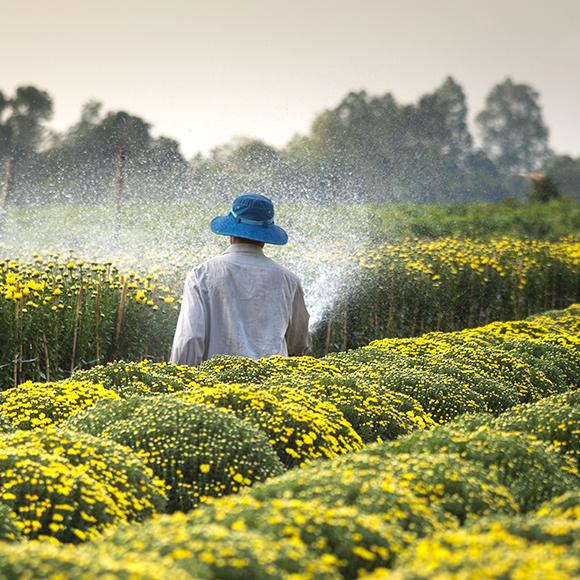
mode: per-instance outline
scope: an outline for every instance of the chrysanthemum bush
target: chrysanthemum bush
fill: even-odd
[[[197,521],[189,515],[176,513],[155,519],[142,526],[122,526],[104,537],[99,544],[104,553],[123,554],[146,554],[169,558],[195,579],[229,578],[242,580],[253,578],[262,580],[295,576],[300,578],[325,579],[341,579],[336,566],[336,557],[321,558],[309,549],[306,544],[296,537],[276,537],[268,533],[262,533],[258,529],[248,530],[242,518],[223,523]]]
[[[0,260],[0,388],[8,388],[26,380],[61,379],[69,376],[71,371],[99,361],[104,362],[118,358],[142,358],[149,353],[160,355],[166,352],[170,343],[179,307],[177,288],[171,289],[160,281],[158,273],[120,272],[110,261],[91,262],[56,254],[41,256],[37,254],[29,259]]]
[[[541,501],[580,486],[575,468],[549,443],[527,435],[494,430],[494,417],[486,414],[468,417],[427,431],[416,431],[393,442],[369,445],[366,449],[326,461],[317,461],[229,497],[213,499],[191,514],[168,517],[149,523],[144,528],[124,527],[101,540],[105,550],[157,551],[170,557],[190,572],[199,561],[210,567],[210,573],[220,577],[269,577],[291,572],[305,574],[304,567],[316,562],[327,567],[325,574],[355,579],[366,571],[377,576],[401,572],[406,577],[438,570],[442,573],[467,572],[469,564],[479,571],[488,562],[491,578],[507,573],[531,573],[535,564],[544,575],[560,568],[567,574],[578,564],[574,551],[577,526],[578,493],[565,495],[541,506]],[[292,558],[284,551],[289,542],[295,549]],[[262,554],[262,545],[270,545],[270,554]],[[430,550],[439,550],[430,561],[427,555]],[[451,547],[459,545],[456,559]],[[244,551],[252,546],[252,557]],[[519,550],[517,555],[511,554],[511,548]]]
[[[433,573],[465,573],[471,565],[479,574],[488,562],[491,576],[531,574],[535,569],[549,576],[558,566],[568,575],[576,563],[579,476],[572,454],[577,447],[578,421],[575,371],[580,363],[580,356],[568,329],[575,326],[573,310],[549,316],[545,334],[535,327],[517,338],[514,325],[502,335],[495,324],[492,332],[436,333],[413,339],[389,339],[369,348],[333,355],[319,362],[306,356],[291,360],[275,357],[258,361],[220,357],[195,370],[159,362],[119,363],[98,369],[92,379],[122,398],[100,399],[66,420],[67,427],[125,444],[164,482],[171,512],[198,507],[189,514],[172,514],[138,525],[124,525],[97,542],[99,556],[115,562],[147,555],[162,565],[175,565],[194,578],[229,577],[271,578],[294,574],[316,578],[354,578],[366,572],[380,576],[382,568],[411,577],[426,573],[428,551],[439,550],[433,560]],[[12,461],[7,472],[23,486],[35,472],[46,478],[75,474],[77,488],[68,491],[79,505],[92,496],[89,515],[99,522],[64,538],[68,541],[96,537],[102,529],[149,514],[110,514],[122,501],[109,505],[102,481],[106,468],[83,460],[84,470],[68,456],[68,446],[34,442]],[[10,495],[3,501],[25,525],[24,533],[32,537],[65,534],[58,526],[32,529],[31,505],[37,500],[23,495],[24,510],[15,509]],[[123,493],[138,484],[117,482]],[[459,547],[455,560],[448,554],[455,542]],[[44,431],[30,431],[27,437],[44,437]],[[93,447],[96,462],[106,454]],[[563,344],[555,339],[561,331],[567,337]]]
[[[494,427],[501,430],[527,433],[550,443],[575,459],[577,466],[580,467],[580,392],[575,390],[566,393],[546,398],[532,405],[528,404],[515,407],[502,415],[493,423]]]
[[[31,538],[53,537],[64,542],[77,542],[92,538],[106,528],[124,521],[141,521],[163,509],[165,498],[163,485],[131,450],[106,439],[101,439],[85,434],[52,429],[46,431],[22,432],[0,436],[0,500],[13,511],[20,523],[22,533]]]
[[[468,529],[450,531],[420,540],[398,563],[397,574],[393,576],[387,572],[378,571],[368,576],[368,579],[393,578],[426,579],[437,577],[496,578],[521,578],[543,580],[547,578],[566,580],[577,576],[580,572],[580,559],[573,551],[551,543],[536,543],[511,533],[498,523],[490,527],[489,531],[478,532]]]
[[[148,360],[138,362],[116,361],[107,365],[99,365],[87,370],[77,371],[73,376],[74,380],[100,384],[124,398],[136,395],[148,395],[168,393],[182,391],[185,387],[184,382],[177,377],[173,377],[167,372],[158,371]]]
[[[122,400],[101,400],[94,406],[71,417],[67,422],[67,428],[110,439],[132,448],[166,485],[169,511],[190,509],[207,498],[231,493],[283,472],[283,467],[266,437],[250,424],[220,409],[182,401],[171,395],[160,395],[156,397],[133,397]]]
[[[100,383],[95,384],[87,381],[66,380],[55,383],[40,383],[26,382],[15,388],[9,389],[0,394],[0,412],[14,424],[18,429],[40,429],[57,425],[73,414],[96,403],[99,399],[117,399],[118,395],[113,391],[106,388]]]
[[[10,507],[4,503],[0,503],[0,543],[15,541],[21,539],[21,530],[22,524],[16,517],[14,513]]]
[[[274,388],[263,388],[253,385],[218,384],[214,387],[190,389],[179,395],[180,399],[221,408],[250,423],[263,432],[285,466],[290,467],[304,464],[313,459],[323,457],[328,458],[363,447],[363,442],[343,415],[333,405],[320,400],[301,390],[290,390],[286,391]]]
[[[189,580],[201,577],[188,574],[168,558],[163,558],[153,553],[116,552],[110,549],[104,550],[95,544],[85,544],[81,546],[74,546],[43,541],[33,541],[15,545],[0,542],[0,578],[25,579],[44,578],[49,579],[65,578],[69,580],[83,580],[90,578],[129,580],[158,580],[162,578],[169,578],[177,580]]]
[[[232,496],[221,501],[210,502],[203,510],[192,515],[192,521],[208,524],[214,521],[229,528],[257,530],[273,538],[273,542],[289,540],[297,544],[303,544],[323,562],[332,563],[338,568],[342,577],[355,578],[359,570],[393,563],[398,554],[416,538],[413,534],[385,521],[383,515],[366,513],[353,506],[333,506],[322,500],[306,500],[295,498],[274,498],[270,500],[259,500],[248,493],[242,497]]]
[[[421,452],[434,453],[441,451],[460,455],[464,460],[478,464],[496,475],[499,482],[506,486],[522,510],[526,511],[536,507],[542,502],[579,485],[578,474],[574,464],[551,446],[528,434],[501,431],[489,425],[489,420],[481,418],[463,424],[462,419],[453,424],[416,435],[412,434],[393,443],[389,450],[395,453],[417,453]]]
[[[544,579],[576,577],[580,572],[580,556],[578,552],[578,540],[580,532],[580,511],[579,492],[577,490],[555,498],[540,507],[537,512],[518,516],[494,516],[476,520],[463,530],[440,533],[416,543],[398,560],[397,575],[377,573],[371,577],[429,578],[438,575],[465,575],[471,577],[488,577],[492,578],[515,577]]]
[[[336,407],[350,423],[364,443],[389,440],[418,428],[425,428],[434,423],[419,403],[403,394],[384,389],[374,383],[355,377],[328,376],[323,374],[307,374],[294,377],[277,378],[264,383],[264,389],[276,391],[276,386],[285,386],[286,390],[292,388],[309,394],[319,400],[328,402]]]

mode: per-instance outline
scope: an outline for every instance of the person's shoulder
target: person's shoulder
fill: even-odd
[[[227,261],[227,253],[222,253],[216,255],[197,264],[189,271],[187,278],[192,281],[203,281],[209,275],[216,270],[216,266],[225,261]]]
[[[294,284],[299,285],[300,281],[299,277],[293,272],[287,268],[283,266],[276,261],[268,257],[269,262],[270,262],[273,268],[277,269],[280,273],[282,275]]]
[[[208,269],[212,268],[212,262],[217,258],[215,257],[199,263],[192,267],[187,276],[188,282],[198,282],[203,279],[207,275]]]

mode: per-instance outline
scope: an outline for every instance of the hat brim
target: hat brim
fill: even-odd
[[[282,228],[274,224],[264,226],[239,223],[231,214],[226,216],[219,216],[212,219],[210,226],[212,232],[219,235],[239,237],[275,245],[285,245],[288,241],[288,235]]]

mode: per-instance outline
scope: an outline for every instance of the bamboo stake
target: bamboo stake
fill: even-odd
[[[42,336],[43,338],[43,343],[45,359],[46,377],[46,381],[49,382],[50,380],[50,363],[48,345],[48,344],[45,332]]]
[[[328,316],[327,323],[326,336],[325,340],[324,355],[328,354],[330,350],[331,335],[332,329],[332,325],[333,309],[331,309]]]
[[[126,306],[126,302],[128,293],[128,281],[122,277],[123,285],[119,301],[116,320],[114,341],[113,342],[112,354],[112,358],[115,359],[117,354],[118,342],[121,334],[122,324],[123,323]]]
[[[95,326],[96,352],[96,362],[98,366],[100,363],[100,283],[98,283],[96,288],[95,307],[95,315],[96,319]]]
[[[80,316],[80,312],[82,300],[82,286],[79,286],[79,291],[78,291],[75,309],[75,314],[73,330],[73,339],[71,361],[70,374],[72,375],[74,371],[77,345],[79,324]]]
[[[120,243],[121,237],[122,223],[121,216],[124,198],[125,182],[126,154],[122,148],[119,148],[115,158],[115,170],[113,182],[113,194],[115,210],[115,218],[114,216],[115,230],[114,235],[117,243]]]
[[[2,190],[0,193],[0,211],[5,210],[9,200],[12,195],[14,186],[15,176],[15,158],[11,156],[6,158],[4,165],[4,182]]]

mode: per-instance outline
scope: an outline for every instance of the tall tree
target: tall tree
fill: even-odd
[[[468,112],[465,94],[462,87],[451,77],[447,77],[444,82],[433,94],[435,100],[443,117],[446,131],[446,142],[443,148],[443,152],[449,154],[454,158],[463,161],[467,158],[472,151],[473,147],[473,139],[468,127],[467,120],[467,114]]]
[[[9,109],[10,101],[1,90],[0,92],[0,159],[9,153],[12,141],[11,134],[11,130],[7,124],[5,124],[5,114]]]
[[[527,84],[516,84],[509,78],[494,87],[487,97],[484,110],[479,113],[476,120],[482,139],[484,151],[496,164],[500,170],[507,173],[528,172],[542,168],[550,155],[548,130],[544,122],[541,107],[539,103],[539,93]]]
[[[17,87],[14,97],[10,101],[11,114],[7,121],[11,131],[14,144],[23,151],[32,151],[38,149],[46,135],[46,130],[44,123],[52,118],[53,112],[53,101],[48,93],[33,86]]]

